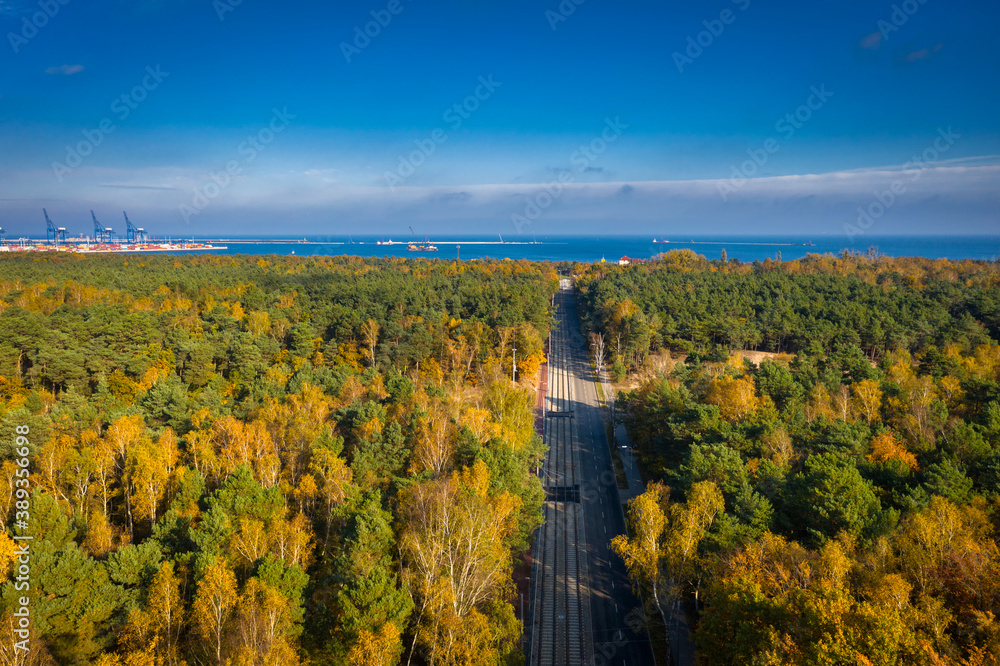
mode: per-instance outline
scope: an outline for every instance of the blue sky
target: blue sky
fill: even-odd
[[[796,2],[748,0],[683,3],[605,1],[377,0],[357,3],[269,2],[262,0],[0,0],[0,224],[10,236],[41,232],[43,205],[70,234],[90,231],[89,209],[116,225],[123,209],[153,233],[207,235],[245,233],[368,233],[405,236],[408,225],[428,233],[696,233],[845,234],[859,225],[868,233],[995,233],[1000,227],[1000,55],[993,35],[1000,9],[986,0]]]

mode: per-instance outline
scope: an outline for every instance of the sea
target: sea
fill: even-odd
[[[392,239],[393,245],[384,244],[389,238],[372,236],[285,236],[210,238],[197,237],[191,240],[227,246],[225,250],[211,251],[218,254],[359,256],[372,257],[418,257],[448,259],[525,259],[535,261],[617,262],[623,257],[646,260],[669,250],[688,249],[709,259],[719,259],[724,251],[729,259],[736,258],[743,262],[763,261],[767,258],[789,260],[802,258],[809,254],[839,254],[846,250],[863,253],[870,251],[893,257],[915,257],[997,261],[1000,256],[1000,235],[964,236],[858,236],[851,240],[845,236],[812,238],[803,236],[655,236],[629,236],[555,236],[531,238],[515,237],[501,239],[497,237],[443,235],[426,239],[439,250],[428,252],[408,251],[407,240]]]

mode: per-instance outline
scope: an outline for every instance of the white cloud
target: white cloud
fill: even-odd
[[[522,233],[534,233],[672,233],[836,233],[858,218],[858,207],[867,206],[881,193],[902,182],[905,190],[870,233],[983,233],[1000,228],[995,215],[1000,208],[1000,165],[995,156],[943,162],[919,171],[894,166],[749,179],[723,202],[716,179],[569,183]],[[526,202],[544,192],[544,184],[506,183],[426,187],[404,186],[394,188],[338,182],[336,169],[244,173],[238,176],[187,227],[178,212],[180,204],[191,204],[194,189],[204,186],[209,175],[202,170],[171,167],[130,170],[83,166],[74,172],[71,191],[60,191],[60,202],[52,200],[52,174],[29,172],[0,174],[0,197],[18,201],[0,201],[4,217],[34,220],[43,204],[67,218],[84,218],[88,209],[116,211],[125,208],[167,234],[180,228],[196,233],[258,229],[264,233],[275,220],[286,220],[281,227],[305,233],[332,233],[333,227],[375,233],[408,220],[431,232],[514,233],[510,216],[524,213]]]
[[[84,66],[79,64],[70,65],[66,64],[56,67],[50,67],[45,70],[46,73],[52,75],[60,74],[69,76],[80,72],[84,70]]]

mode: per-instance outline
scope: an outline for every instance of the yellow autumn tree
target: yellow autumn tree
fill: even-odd
[[[479,442],[485,443],[498,434],[499,434],[499,425],[492,421],[491,414],[488,410],[472,406],[467,408],[463,411],[458,425],[468,427]]]
[[[370,666],[393,666],[398,663],[400,634],[396,624],[392,622],[387,622],[374,632],[363,629],[359,632],[358,639],[352,646],[348,655],[348,661],[353,664],[364,664]]]
[[[332,450],[327,448],[316,448],[312,453],[308,469],[318,485],[317,496],[323,503],[326,527],[324,541],[324,551],[329,542],[332,526],[333,512],[345,499],[352,482],[352,471],[345,461]]]
[[[404,564],[404,574],[420,606],[418,643],[422,645],[432,663],[464,663],[459,656],[469,650],[471,637],[478,636],[473,649],[485,663],[495,659],[502,647],[498,642],[509,638],[494,632],[472,633],[491,602],[509,606],[502,597],[511,587],[511,556],[505,542],[516,526],[516,515],[519,499],[505,492],[490,497],[489,471],[481,460],[471,467],[446,477],[412,485],[401,495],[400,509],[403,528],[400,543]]]
[[[640,589],[648,589],[652,594],[658,610],[665,621],[675,612],[685,585],[693,591],[697,600],[699,595],[698,576],[699,561],[698,548],[714,522],[717,515],[724,510],[724,499],[716,484],[710,481],[702,481],[691,486],[686,503],[669,504],[669,489],[658,483],[651,484],[643,494],[630,501],[628,510],[633,536],[618,535],[612,541],[612,549],[624,560],[630,576]]]
[[[225,634],[238,599],[235,576],[224,559],[220,557],[208,566],[198,584],[197,591],[192,608],[192,619],[196,632],[204,642],[205,652],[214,663],[221,666],[227,662],[224,658],[225,650]]]
[[[40,448],[34,465],[39,483],[48,493],[58,501],[69,502],[69,498],[63,491],[63,486],[61,476],[63,471],[74,451],[75,439],[68,435],[62,435],[51,438]]]
[[[266,525],[262,521],[247,517],[238,518],[236,532],[231,538],[231,546],[239,555],[241,559],[237,565],[237,569],[241,571],[249,570],[268,550],[270,535]]]
[[[6,580],[8,574],[15,560],[16,554],[16,547],[15,542],[5,531],[0,531],[0,579]]]
[[[119,479],[127,479],[122,485],[123,487],[129,537],[130,541],[134,538],[134,497],[135,491],[134,484],[127,480],[129,459],[139,448],[140,444],[147,444],[149,438],[146,432],[144,420],[141,414],[118,418],[108,429],[106,439],[110,455]]]
[[[179,453],[174,432],[167,427],[156,440],[146,437],[140,438],[129,450],[126,455],[125,480],[127,495],[132,498],[136,520],[148,520],[152,525],[156,522],[159,504],[164,496],[172,472],[179,458]]]
[[[669,488],[659,483],[650,483],[645,492],[629,501],[628,506],[629,525],[632,536],[618,535],[612,539],[611,546],[615,553],[624,560],[629,575],[639,588],[650,589],[654,603],[663,617],[667,618],[667,605],[676,591],[673,587],[665,590],[661,567],[665,555],[663,534],[667,524],[667,511],[669,499]]]
[[[252,311],[246,318],[246,330],[255,337],[259,337],[271,330],[271,322],[269,314],[265,311]]]
[[[312,558],[313,540],[313,535],[308,518],[303,513],[299,513],[289,520],[279,518],[272,523],[269,530],[269,550],[277,557],[285,561],[287,565],[298,564],[302,570],[306,570]]]
[[[376,351],[376,347],[378,342],[380,330],[379,324],[373,319],[369,318],[362,327],[362,332],[366,346],[366,354],[368,357],[370,367],[375,367]]]
[[[180,579],[175,575],[173,562],[164,562],[160,566],[149,588],[146,608],[133,608],[128,615],[128,621],[119,638],[119,643],[126,652],[125,664],[141,663],[158,664],[173,666],[184,663],[180,657],[180,639],[184,624],[185,613]]]
[[[911,449],[920,450],[931,450],[936,440],[936,428],[934,403],[939,400],[938,387],[931,376],[927,375],[916,376],[910,375],[899,384],[898,396],[893,396],[888,402],[893,413],[896,430],[908,441]]]
[[[184,603],[181,587],[181,580],[175,575],[173,562],[164,562],[154,577],[149,593],[148,610],[153,618],[153,626],[159,638],[161,657],[165,663],[173,665],[179,663],[179,645],[185,614]]]
[[[830,394],[822,382],[817,382],[814,387],[810,390],[809,399],[805,407],[805,414],[807,419],[811,421],[822,416],[832,419],[836,416],[833,406]]]
[[[268,428],[277,454],[285,463],[285,471],[291,484],[296,485],[308,465],[310,453],[319,440],[330,433],[330,425],[326,422],[334,403],[323,391],[321,387],[305,382],[298,393],[290,394],[283,403],[272,399],[266,402],[259,415]]]
[[[722,493],[714,482],[702,481],[692,485],[685,503],[671,505],[669,528],[666,533],[665,554],[671,578],[677,581],[683,581],[693,588],[697,605],[700,593],[698,570],[699,566],[698,548],[719,514],[724,511],[725,505]]]
[[[116,533],[115,528],[104,513],[95,510],[91,512],[87,525],[86,536],[83,543],[84,548],[93,556],[102,557],[114,549]]]
[[[737,422],[750,416],[758,407],[760,403],[753,380],[749,378],[734,378],[727,376],[723,376],[711,382],[705,402],[718,406],[723,418],[731,422]]]
[[[879,381],[872,379],[866,379],[857,382],[851,387],[852,399],[852,406],[855,412],[863,417],[870,425],[881,419],[882,390]]]
[[[873,438],[871,442],[871,450],[867,457],[869,461],[877,463],[884,463],[890,460],[898,460],[903,463],[911,470],[918,470],[918,464],[916,458],[895,435],[892,431],[884,431]]]
[[[274,664],[293,666],[299,663],[291,634],[292,623],[288,601],[280,591],[256,578],[251,578],[247,582],[244,592],[240,597],[234,617],[236,639],[235,664],[242,666],[270,666]]]
[[[455,451],[457,438],[457,428],[441,404],[435,402],[430,405],[429,414],[417,420],[417,436],[411,464],[412,471],[417,474],[429,470],[436,478],[448,471]]]
[[[499,426],[499,438],[513,450],[519,450],[528,444],[534,432],[534,419],[532,410],[534,405],[534,393],[528,389],[512,385],[509,375],[497,363],[489,363],[483,368],[484,398],[484,404],[491,414],[493,421]]]
[[[761,439],[762,447],[765,452],[770,455],[770,459],[777,467],[782,467],[790,462],[795,453],[791,439],[784,427],[779,427],[763,435]]]

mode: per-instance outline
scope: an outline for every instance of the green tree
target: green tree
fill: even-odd
[[[786,524],[813,544],[820,545],[843,531],[857,536],[875,520],[880,504],[869,483],[862,478],[856,467],[833,454],[824,453],[810,456],[805,462],[804,469],[790,479],[788,489],[781,505]]]
[[[54,657],[62,664],[89,664],[103,651],[113,644],[116,615],[126,599],[122,589],[110,580],[104,565],[90,557],[74,542],[75,533],[66,516],[53,499],[36,489],[32,494],[32,509],[26,533],[38,536],[31,544],[30,602],[32,626],[42,637]],[[24,592],[16,590],[14,580],[3,584],[2,598],[6,609],[13,609]]]

